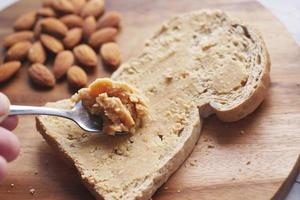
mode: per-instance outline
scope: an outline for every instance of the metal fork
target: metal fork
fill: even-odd
[[[58,109],[46,107],[31,106],[13,105],[10,106],[10,111],[9,115],[47,115],[63,117],[71,120],[78,124],[82,129],[88,132],[101,132],[102,128],[101,118],[93,115],[90,115],[87,111],[82,105],[82,101],[79,101],[74,107],[74,108],[70,110]]]

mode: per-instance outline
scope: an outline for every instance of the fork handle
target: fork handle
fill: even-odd
[[[14,115],[48,115],[66,117],[67,115],[67,114],[65,110],[63,110],[52,108],[46,107],[30,106],[14,105],[10,105],[10,111],[9,116]]]

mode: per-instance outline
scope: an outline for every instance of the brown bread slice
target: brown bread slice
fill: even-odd
[[[37,127],[48,143],[76,167],[84,183],[97,199],[149,199],[153,194],[181,164],[185,160],[192,150],[199,137],[203,118],[214,113],[223,121],[236,121],[254,111],[264,98],[269,84],[269,73],[270,61],[266,47],[259,33],[249,26],[234,20],[221,11],[197,11],[172,18],[162,26],[160,30],[147,42],[141,54],[125,63],[112,75],[112,79],[126,82],[134,86],[144,93],[149,99],[149,116],[145,121],[145,125],[133,135],[118,137],[111,137],[106,135],[90,134],[83,131],[71,121],[55,117],[48,117],[42,116],[37,118]],[[71,108],[74,104],[69,100],[63,100],[55,103],[49,103],[48,106],[63,108]]]

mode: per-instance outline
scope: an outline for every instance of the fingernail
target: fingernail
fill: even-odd
[[[1,122],[6,118],[9,113],[9,107],[10,103],[7,97],[2,93],[0,93],[0,122]]]

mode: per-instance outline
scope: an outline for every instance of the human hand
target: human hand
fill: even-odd
[[[15,159],[18,155],[20,151],[20,147],[18,139],[11,131],[12,130],[17,126],[18,120],[16,116],[8,117],[10,103],[8,99],[4,94],[0,92],[0,181],[2,181],[6,174],[7,168],[7,162],[9,162]]]

